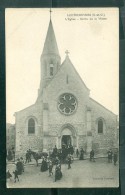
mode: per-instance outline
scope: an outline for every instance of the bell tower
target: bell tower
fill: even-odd
[[[41,77],[39,93],[43,91],[43,87],[44,89],[46,86],[51,80],[54,77],[58,70],[61,63],[61,59],[60,57],[58,48],[54,31],[51,19],[51,17],[50,16],[50,20],[46,37],[44,45],[42,54],[40,59],[41,69]]]

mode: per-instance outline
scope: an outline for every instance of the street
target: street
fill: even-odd
[[[40,164],[37,168],[36,164],[30,165],[31,164],[26,164],[25,166],[25,170],[23,174],[19,176],[19,182],[14,183],[14,176],[12,172],[15,170],[16,166],[12,164],[11,163],[7,165],[7,170],[9,169],[13,177],[11,179],[7,179],[7,187],[10,188],[62,188],[85,187],[118,187],[119,183],[119,179],[118,176],[119,168],[117,164],[115,167],[113,163],[108,163],[106,158],[101,159],[101,158],[96,160],[96,162],[90,162],[89,160],[85,160],[79,161],[81,160],[75,160],[71,165],[71,169],[68,169],[68,165],[63,164],[61,170],[62,168],[62,172],[63,176],[61,180],[54,181],[54,175],[53,176],[49,176],[49,172],[48,171],[44,172],[40,172]],[[55,166],[54,165],[53,172],[54,172],[55,168]]]

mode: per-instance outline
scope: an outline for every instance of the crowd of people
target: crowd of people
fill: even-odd
[[[63,177],[62,176],[61,164],[64,163],[64,156],[65,158],[65,163],[67,163],[68,167],[66,168],[70,169],[71,167],[72,160],[72,156],[73,152],[71,144],[68,148],[67,146],[67,148],[63,146],[62,149],[63,150],[58,150],[56,146],[56,144],[54,148],[53,147],[53,151],[52,154],[48,157],[44,157],[46,156],[42,157],[41,169],[40,167],[41,172],[43,172],[49,170],[49,176],[52,176],[53,174],[53,169],[55,165],[54,179],[56,183],[57,180],[59,180]]]
[[[69,153],[72,157],[72,161],[73,159],[74,149],[72,145],[70,144],[68,145],[62,144],[62,148],[61,149],[57,149],[56,144],[55,147],[54,146],[53,151],[50,155],[50,157],[54,160],[57,156],[61,162],[61,163],[65,163],[66,160]]]
[[[43,155],[39,158],[43,161],[41,161],[40,171],[43,172],[47,171],[49,172],[48,175],[50,176],[54,175],[54,180],[56,181],[61,179],[62,177],[61,163],[66,163],[67,165],[67,169],[71,169],[71,165],[73,161],[73,156],[80,160],[84,160],[85,158],[85,152],[82,147],[79,151],[78,147],[75,151],[72,145],[67,146],[67,147],[64,145],[62,145],[62,149],[57,149],[56,144],[51,154]],[[24,165],[27,163],[31,162],[31,158],[34,153],[34,152],[29,149],[26,152],[25,158],[26,156],[25,162],[24,159],[22,157],[18,158],[16,163],[16,168],[13,172],[14,176],[14,182],[19,181],[19,175],[21,175],[24,171]],[[110,148],[107,153],[108,161],[108,163],[112,163],[113,160],[115,166],[118,160],[118,151],[115,150],[114,153]],[[90,157],[89,157],[91,162],[95,162],[95,151],[92,149],[90,152]],[[9,177],[10,181],[12,179],[12,175],[9,170],[6,173],[7,180]]]
[[[44,153],[41,158],[42,162],[41,161],[40,171],[43,172],[48,171],[50,176],[54,175],[54,181],[60,180],[62,177],[61,162],[61,158],[59,158],[61,153],[60,150],[59,152],[56,146],[53,149],[53,155],[51,155],[49,156]],[[24,171],[24,167],[27,163],[31,162],[31,156],[35,153],[30,149],[26,151],[25,158],[26,156],[25,162],[24,159],[22,157],[18,158],[16,164],[15,162],[16,168],[11,174],[9,170],[6,173],[6,177],[11,180],[12,178],[12,174],[14,174],[14,182],[17,183],[15,182],[19,181],[19,175],[23,175],[22,174]],[[68,147],[67,158],[68,169],[71,168],[71,150],[70,151]]]
[[[53,168],[55,165],[55,181],[60,180],[62,178],[61,163],[60,159],[59,159],[57,155],[55,158],[55,160],[54,162],[51,158],[47,158],[43,157],[42,160],[43,158],[41,165],[41,169],[40,167],[41,172],[43,172],[49,170],[49,176],[52,176],[53,174]],[[70,169],[71,168],[72,158],[71,154],[69,153],[67,156],[67,163],[68,167],[66,168]]]

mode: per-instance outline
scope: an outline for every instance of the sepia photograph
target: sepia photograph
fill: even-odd
[[[96,188],[119,187],[119,8],[108,8],[6,8],[5,15],[5,31],[6,53],[6,182],[7,188]]]

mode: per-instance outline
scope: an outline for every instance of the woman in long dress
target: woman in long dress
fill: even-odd
[[[60,180],[62,178],[61,165],[62,164],[57,164],[55,170],[55,183],[56,181],[56,180]]]
[[[83,160],[84,158],[84,151],[85,150],[81,149],[80,154],[80,156],[79,160]]]
[[[47,162],[45,158],[43,158],[41,166],[41,172],[47,171],[48,170],[48,166]]]
[[[21,175],[23,171],[22,161],[21,163],[20,159],[17,159],[16,168],[16,169],[18,173],[18,175]]]

